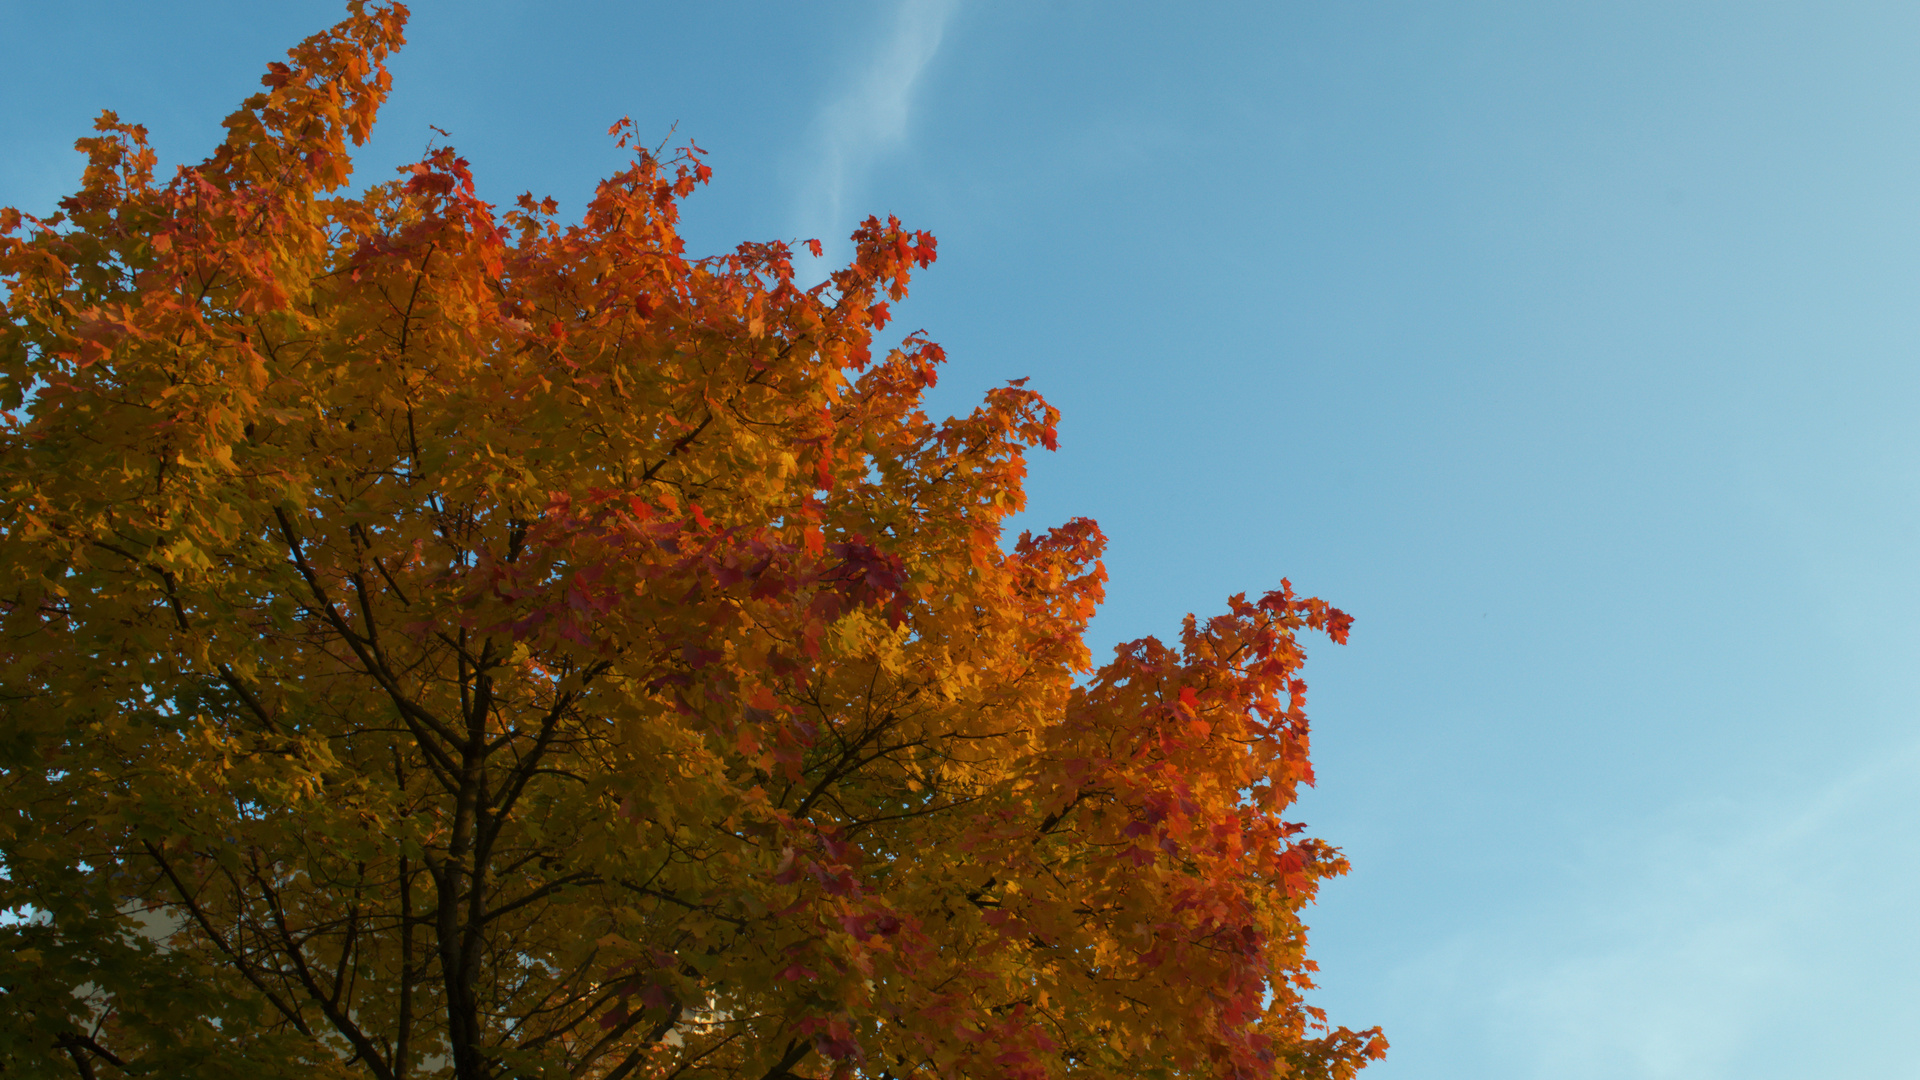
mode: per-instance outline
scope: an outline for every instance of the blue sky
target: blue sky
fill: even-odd
[[[619,157],[602,133],[619,116],[700,142],[717,174],[687,212],[691,248],[714,252],[743,239],[843,237],[864,214],[893,212],[941,237],[941,257],[895,325],[927,328],[953,357],[935,404],[957,411],[999,380],[1027,375],[1064,413],[1060,451],[1035,463],[1029,520],[1095,516],[1112,538],[1110,602],[1095,625],[1096,646],[1176,628],[1179,617],[1288,578],[1358,616],[1351,645],[1316,647],[1308,672],[1321,782],[1300,813],[1356,864],[1311,913],[1325,1005],[1344,1024],[1383,1024],[1395,1046],[1379,1078],[1770,1078],[1915,1076],[1920,972],[1920,425],[1920,7],[1891,3],[1166,3],[940,0],[682,5],[428,0],[417,5],[392,100],[360,175],[380,180],[447,128],[495,202],[530,189],[576,209]],[[70,143],[105,106],[148,125],[166,162],[198,160],[268,59],[338,15],[332,2],[0,3],[0,203],[45,211],[79,176]]]

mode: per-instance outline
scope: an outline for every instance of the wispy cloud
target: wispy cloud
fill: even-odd
[[[858,74],[822,107],[816,118],[818,158],[801,189],[797,220],[801,236],[818,238],[832,246],[851,231],[853,213],[849,206],[868,171],[882,154],[904,143],[910,130],[914,94],[926,69],[936,55],[958,0],[899,0],[887,38],[878,45]]]
[[[1810,1075],[1885,1075],[1899,1049],[1867,1033],[1897,1030],[1920,1020],[1920,993],[1888,1001],[1887,985],[1911,985],[1903,974],[1920,956],[1909,922],[1920,880],[1920,746],[1914,743],[1807,790],[1757,793],[1753,801],[1704,807],[1588,852],[1575,878],[1583,895],[1534,922],[1466,933],[1401,969],[1395,994],[1429,1017],[1433,1027],[1396,1045],[1425,1060],[1422,1075],[1522,1077],[1557,1080],[1758,1080]]]

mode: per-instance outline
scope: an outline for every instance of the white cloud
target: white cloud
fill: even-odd
[[[1910,981],[1920,942],[1910,926],[1920,880],[1920,746],[1914,743],[1812,789],[1762,791],[1738,804],[1695,805],[1652,828],[1623,833],[1577,858],[1571,893],[1518,925],[1476,927],[1401,968],[1392,996],[1423,1019],[1420,1031],[1404,1030],[1378,1080],[1404,1075],[1536,1078],[1540,1080],[1772,1080],[1809,1075],[1889,1075],[1900,1046],[1885,1036],[1920,1022],[1920,994]]]
[[[855,79],[822,107],[816,118],[813,145],[819,147],[819,157],[802,187],[798,220],[800,236],[819,238],[833,250],[851,230],[856,216],[848,207],[869,169],[883,153],[904,143],[910,130],[914,94],[922,76],[936,54],[958,0],[900,0],[888,37],[878,45]]]

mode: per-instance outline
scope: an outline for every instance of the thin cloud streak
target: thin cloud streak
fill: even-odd
[[[1920,1015],[1916,1000],[1871,1002],[1869,969],[1903,970],[1920,951],[1905,943],[1908,912],[1920,890],[1915,833],[1920,827],[1920,742],[1899,748],[1796,797],[1696,809],[1695,815],[1588,852],[1578,879],[1589,899],[1564,906],[1532,925],[1481,929],[1454,939],[1400,969],[1395,980],[1402,1001],[1451,1002],[1445,1010],[1426,1009],[1434,1028],[1400,1034],[1464,1070],[1467,1059],[1499,1060],[1503,1075],[1572,1080],[1714,1080],[1803,1075],[1847,1014],[1860,1014],[1863,1027],[1903,1027]]]
[[[956,0],[901,0],[890,33],[857,79],[817,113],[815,145],[822,148],[819,160],[801,189],[798,223],[801,236],[821,239],[828,246],[827,261],[834,260],[853,224],[848,207],[866,173],[883,153],[904,143],[910,130],[913,99],[919,81],[938,51],[949,22],[958,5]]]

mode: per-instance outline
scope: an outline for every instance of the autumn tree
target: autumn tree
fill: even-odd
[[[991,391],[970,415],[934,422],[921,408],[943,353],[918,333],[887,349],[873,343],[935,241],[890,219],[861,225],[850,265],[807,289],[779,242],[694,260],[676,235],[676,208],[709,174],[697,151],[645,153],[600,185],[579,225],[529,196],[502,213],[479,198],[465,160],[439,148],[391,182],[346,195],[350,150],[372,127],[406,9],[352,3],[346,19],[274,63],[209,160],[160,182],[142,129],[103,114],[80,189],[47,218],[3,212],[0,373],[0,911],[0,1055],[7,1077],[893,1077],[1347,1077],[1385,1048],[1377,1032],[1330,1028],[1311,1006],[1300,909],[1343,860],[1280,816],[1310,775],[1298,632],[1345,637],[1348,616],[1284,587],[1093,665],[1083,635],[1102,593],[1101,532],[1086,519],[1006,542],[1030,448],[1054,445],[1055,411],[1019,382]]]

